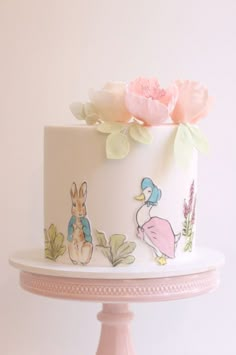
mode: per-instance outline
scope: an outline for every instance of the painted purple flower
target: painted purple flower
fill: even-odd
[[[189,213],[189,209],[188,206],[186,202],[186,200],[184,200],[184,209],[183,210],[184,216],[186,219]]]
[[[190,194],[188,206],[189,209],[189,213],[193,212],[192,211],[192,207],[194,194],[194,181],[193,181],[190,188]]]
[[[189,194],[189,199],[187,204],[186,199],[184,199],[183,210],[184,217],[185,219],[183,223],[183,229],[182,233],[186,238],[185,244],[184,251],[192,251],[192,247],[194,232],[195,217],[196,203],[195,186],[194,181],[193,181],[190,187]]]
[[[194,225],[195,221],[195,217],[196,203],[196,197],[195,197],[193,206],[193,210],[191,218],[191,224]]]

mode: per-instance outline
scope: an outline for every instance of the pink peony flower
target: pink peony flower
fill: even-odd
[[[177,85],[173,84],[166,90],[161,88],[158,80],[154,78],[148,79],[141,77],[129,83],[126,89],[125,100],[126,106],[128,110],[133,116],[142,121],[147,125],[153,126],[154,125],[159,125],[166,121],[170,114],[174,108],[177,100],[178,94],[178,90]]]
[[[131,114],[127,110],[125,103],[125,90],[126,84],[122,82],[109,82],[100,90],[96,90],[90,89],[89,94],[90,100],[99,115],[103,121],[114,122],[127,122],[131,119]]]
[[[175,123],[190,123],[194,124],[195,123],[207,115],[211,104],[212,100],[208,95],[208,90],[200,83],[194,81],[184,80],[183,81],[177,80],[175,83],[179,90],[179,96],[175,107],[173,111],[170,116]]]

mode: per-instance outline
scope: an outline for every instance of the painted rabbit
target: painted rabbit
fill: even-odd
[[[68,225],[68,248],[69,254],[71,261],[75,264],[79,264],[85,265],[89,263],[91,259],[93,250],[92,238],[91,233],[90,224],[88,218],[86,217],[87,213],[86,207],[87,189],[87,183],[83,182],[81,185],[78,194],[76,183],[73,182],[70,192],[72,203],[72,207],[71,211],[72,215]]]

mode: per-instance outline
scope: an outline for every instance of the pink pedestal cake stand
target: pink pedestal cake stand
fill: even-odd
[[[23,289],[35,294],[49,297],[85,301],[99,302],[103,303],[103,310],[97,314],[102,324],[101,332],[97,355],[135,355],[130,333],[129,324],[133,317],[128,307],[128,302],[155,302],[181,299],[200,295],[214,290],[218,287],[220,278],[219,268],[225,262],[222,254],[208,249],[198,248],[193,259],[175,265],[162,267],[155,265],[145,270],[141,267],[113,268],[82,267],[71,265],[61,265],[44,259],[41,251],[35,251],[19,252],[10,258],[10,264],[21,270],[20,275],[20,283]]]

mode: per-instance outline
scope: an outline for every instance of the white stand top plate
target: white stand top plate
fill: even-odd
[[[147,267],[147,265],[143,265],[123,267],[97,267],[62,264],[45,259],[43,249],[38,250],[32,249],[34,250],[21,251],[11,256],[9,261],[11,265],[23,271],[43,275],[63,277],[73,278],[96,279],[143,279],[171,277],[195,274],[208,271],[215,270],[224,264],[224,255],[217,251],[206,248],[202,248],[198,247],[193,253],[185,258],[173,261],[163,267],[154,263]]]

